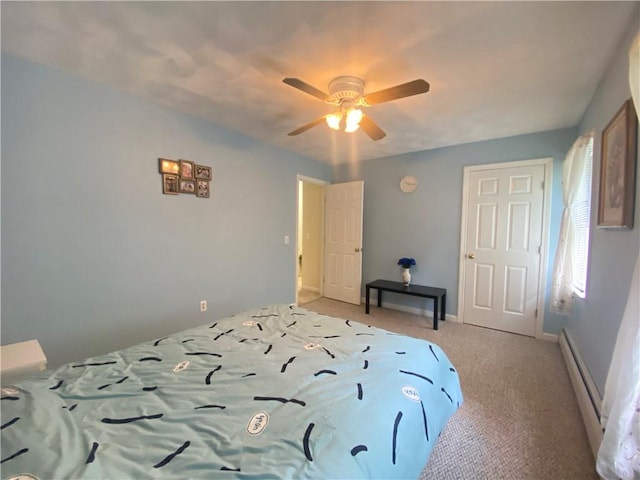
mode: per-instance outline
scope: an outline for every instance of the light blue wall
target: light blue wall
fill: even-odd
[[[548,271],[550,275],[556,248],[561,210],[561,189],[562,163],[577,134],[576,129],[570,128],[450,147],[366,161],[355,165],[345,164],[334,167],[333,182],[364,180],[365,188],[364,227],[363,284],[378,278],[400,279],[400,270],[396,263],[398,258],[408,256],[416,258],[417,267],[412,270],[415,283],[447,288],[447,313],[457,315],[458,280],[463,166],[552,157],[554,161]],[[558,333],[564,325],[564,319],[549,312],[547,307],[545,313],[544,332]],[[400,178],[410,174],[417,178],[419,186],[413,194],[403,194],[399,188]],[[389,301],[414,307],[425,306],[420,300],[389,294]]]
[[[631,24],[606,75],[602,80],[598,89],[579,126],[580,133],[595,129],[594,154],[594,181],[593,185],[589,273],[586,299],[577,301],[568,322],[567,328],[599,389],[603,394],[608,370],[629,291],[635,261],[640,251],[640,210],[638,203],[640,174],[636,176],[636,201],[634,229],[622,231],[601,229],[596,228],[599,194],[598,188],[600,176],[602,131],[624,102],[631,97],[628,75],[628,53],[632,40],[640,30],[638,6]],[[638,162],[640,162],[640,148],[638,150]]]
[[[277,149],[210,124],[65,73],[10,57],[2,56],[2,344],[39,338],[52,366],[120,348],[263,304],[295,301],[295,242],[284,245],[284,234],[295,240],[297,173],[329,181],[331,166]],[[214,168],[210,200],[187,195],[163,196],[157,158],[185,158]],[[199,312],[199,300],[208,299],[209,309],[204,315]]]

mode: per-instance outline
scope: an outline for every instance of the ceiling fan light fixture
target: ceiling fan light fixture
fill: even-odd
[[[340,129],[340,123],[342,119],[342,112],[337,112],[330,114],[326,115],[325,119],[327,124],[331,129],[338,130]]]
[[[352,76],[341,76],[333,79],[329,84],[329,94],[324,92],[297,78],[289,77],[283,79],[284,83],[321,100],[326,103],[338,107],[334,113],[324,115],[311,122],[288,133],[289,136],[296,136],[324,122],[332,129],[338,131],[343,130],[347,133],[356,132],[360,127],[362,121],[362,130],[370,138],[375,141],[385,138],[386,134],[369,116],[365,117],[357,107],[366,107],[429,92],[430,86],[424,79],[418,79],[364,95],[364,81],[358,77]]]
[[[346,119],[346,123],[344,131],[347,133],[351,133],[358,130],[363,116],[362,111],[358,109],[351,109],[347,112]]]

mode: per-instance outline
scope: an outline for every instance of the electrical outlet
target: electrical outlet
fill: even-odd
[[[201,312],[205,312],[207,309],[207,301],[205,300],[201,300],[200,303],[200,310]]]

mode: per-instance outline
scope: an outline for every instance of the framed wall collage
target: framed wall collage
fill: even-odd
[[[210,183],[212,180],[212,168],[208,166],[200,165],[188,160],[174,160],[159,158],[159,169],[162,176],[162,184],[163,194],[173,195],[184,194],[190,194],[200,198],[210,198]]]

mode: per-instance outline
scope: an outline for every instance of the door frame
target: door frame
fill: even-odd
[[[557,341],[557,335],[548,334],[543,331],[544,321],[544,309],[546,294],[548,257],[549,247],[549,232],[552,190],[553,166],[554,159],[552,157],[535,159],[466,166],[464,167],[462,195],[459,264],[458,303],[458,321],[464,324],[464,299],[465,269],[468,264],[465,260],[468,223],[468,208],[469,178],[472,172],[508,168],[544,165],[544,181],[542,215],[542,229],[539,262],[538,296],[536,306],[538,314],[536,318],[535,338],[553,341]]]
[[[301,226],[299,223],[300,213],[300,182],[309,183],[322,186],[324,192],[324,187],[331,182],[299,174],[296,175],[296,216],[295,220],[296,230],[293,255],[294,259],[295,272],[294,277],[295,304],[298,305],[298,287],[297,283],[298,261],[298,251],[299,247],[298,240]],[[324,248],[325,226],[325,222],[324,207],[322,210],[321,227],[320,225],[322,240],[320,243],[320,293],[321,297],[324,296]]]

